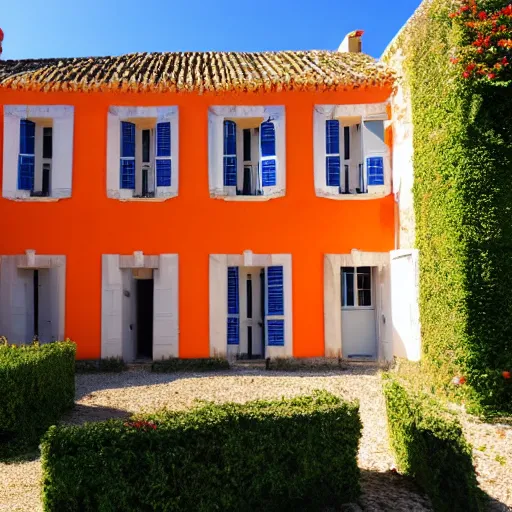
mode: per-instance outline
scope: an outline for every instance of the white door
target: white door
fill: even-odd
[[[262,337],[263,331],[263,322],[262,299],[261,273],[263,269],[260,267],[241,267],[240,270],[240,348],[239,352],[242,357],[246,357],[259,358],[263,357]]]
[[[393,355],[413,361],[421,360],[421,338],[419,316],[419,309],[418,254],[418,250],[397,250],[391,252],[391,294],[393,337]]]
[[[342,354],[344,359],[376,359],[377,350],[376,327],[375,288],[375,273],[372,267],[341,267],[341,296],[342,312],[341,316],[342,334]]]

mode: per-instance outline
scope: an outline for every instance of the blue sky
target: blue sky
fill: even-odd
[[[364,29],[363,51],[377,58],[419,4],[419,0],[211,0],[27,0],[22,3],[15,0],[0,0],[0,27],[5,32],[3,59],[105,55],[113,55],[141,51],[260,51],[267,50],[336,49],[346,33],[356,29]]]

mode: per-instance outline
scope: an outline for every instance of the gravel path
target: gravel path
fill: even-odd
[[[373,511],[421,512],[431,510],[428,499],[423,496],[411,481],[392,472],[393,460],[388,448],[384,402],[381,390],[381,379],[377,368],[362,366],[345,371],[277,373],[245,368],[232,370],[225,373],[203,374],[155,374],[142,371],[131,371],[118,374],[99,374],[77,375],[77,406],[64,420],[69,423],[77,424],[114,417],[124,417],[134,412],[151,411],[164,407],[177,410],[193,406],[195,400],[230,401],[241,402],[261,398],[287,397],[311,392],[316,389],[325,389],[348,399],[359,399],[361,417],[364,425],[359,454],[359,465],[362,471],[363,496],[361,500],[362,510]],[[41,473],[39,460],[14,464],[0,464],[0,511],[40,511],[39,484]],[[485,472],[479,466],[483,486],[491,495],[492,487]],[[512,504],[509,491],[502,491],[494,496],[504,503]],[[506,507],[493,510],[510,510]],[[512,454],[506,463],[512,462]],[[488,442],[490,459],[492,453]]]

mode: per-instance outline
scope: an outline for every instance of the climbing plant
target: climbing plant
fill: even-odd
[[[506,377],[512,368],[512,119],[511,50],[512,28],[509,2],[495,0],[428,0],[423,3],[387,52],[385,60],[398,53],[403,54],[403,83],[410,97],[414,130],[414,204],[416,223],[416,244],[420,252],[420,307],[422,331],[424,377],[439,390],[460,396],[485,409],[497,411],[512,410],[512,381]]]

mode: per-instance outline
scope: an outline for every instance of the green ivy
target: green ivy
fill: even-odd
[[[45,344],[17,345],[0,344],[0,445],[1,451],[8,453],[6,445],[16,443],[37,444],[40,436],[48,427],[58,421],[62,413],[74,405],[75,391],[74,369],[75,359],[75,344],[67,341]]]
[[[362,425],[359,418],[358,407],[324,391],[314,395],[284,400],[251,402],[246,404],[210,404],[185,412],[162,412],[134,417],[128,422],[114,420],[77,427],[51,427],[42,442],[43,488],[44,510],[53,512],[68,511],[98,512],[117,511],[237,511],[316,511],[356,500],[360,493],[357,454]]]
[[[421,6],[389,50],[388,56],[401,49],[404,56],[404,83],[410,94],[414,129],[414,203],[416,223],[416,244],[420,252],[420,307],[424,366],[434,385],[450,394],[453,389],[452,378],[463,376],[465,395],[482,409],[512,411],[512,384],[502,376],[512,368],[512,110],[511,106],[512,88],[511,82],[465,79],[449,57],[472,41],[467,26],[450,17],[456,3],[449,0],[427,0]],[[506,6],[510,1],[479,0],[480,6],[495,9]]]
[[[460,423],[447,413],[443,413],[440,405],[427,395],[414,394],[407,390],[393,378],[385,383],[384,390],[391,447],[394,453],[398,469],[401,473],[413,477],[428,495],[436,512],[467,512],[483,510],[483,493],[479,490],[472,462],[472,453],[470,445],[465,441]]]

